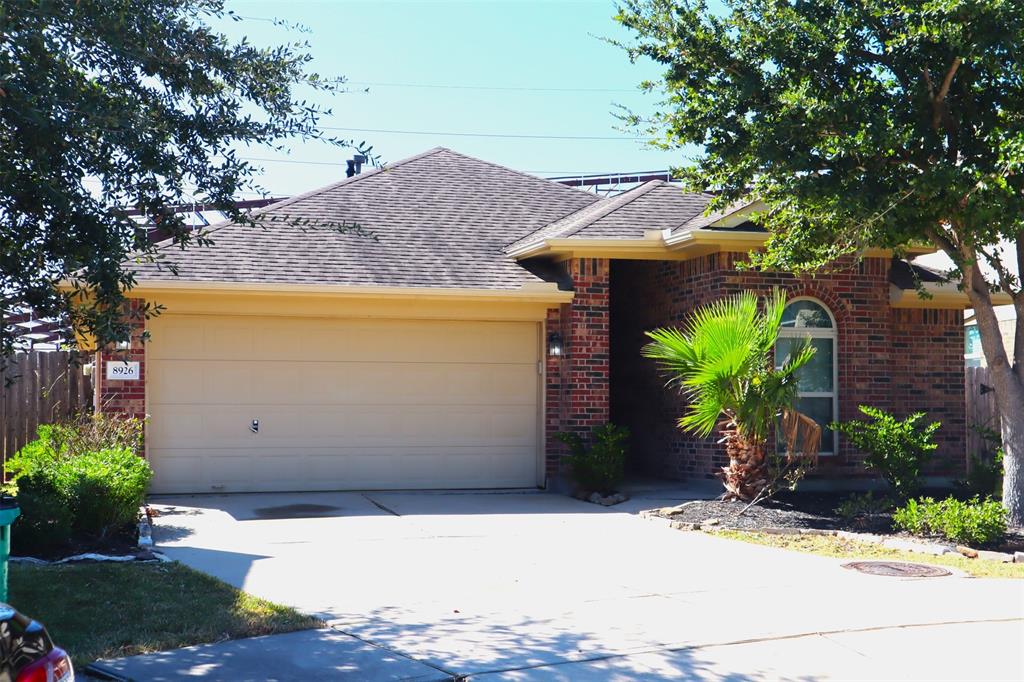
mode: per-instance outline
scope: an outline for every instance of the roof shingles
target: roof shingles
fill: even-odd
[[[672,229],[702,214],[711,197],[705,194],[683,192],[679,186],[660,180],[653,180],[645,183],[612,198],[608,198],[585,207],[509,245],[505,250],[511,252],[537,244],[546,239],[568,238],[613,239],[642,239],[646,231]]]
[[[264,219],[259,227],[229,223],[212,228],[213,245],[180,250],[164,249],[164,263],[174,263],[178,274],[150,262],[134,266],[138,282],[170,280],[365,286],[512,289],[540,280],[504,253],[503,246],[599,200],[597,196],[447,150],[437,149],[253,212]],[[315,224],[344,222],[355,223],[373,236],[342,234],[329,225],[319,227]],[[302,227],[291,224],[297,220],[313,223]]]

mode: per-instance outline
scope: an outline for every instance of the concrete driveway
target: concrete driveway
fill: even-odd
[[[506,679],[1019,679],[1024,678],[1024,583],[959,577],[904,579],[867,576],[842,568],[839,561],[673,530],[660,522],[549,494],[311,493],[158,498],[157,545],[171,557],[260,596],[320,615],[349,642],[422,667],[379,677]],[[371,678],[371,667],[353,666],[352,677]]]

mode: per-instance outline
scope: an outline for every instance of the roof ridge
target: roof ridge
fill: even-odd
[[[650,180],[610,199],[601,199],[568,214],[539,228],[530,234],[506,244],[503,250],[507,251],[520,244],[529,244],[531,238],[546,229],[560,222],[568,221],[578,214],[602,205],[577,226],[567,232],[549,235],[552,238],[567,238],[617,210],[628,205],[633,201],[647,194],[655,188],[663,184],[671,184],[661,180]]]
[[[549,179],[527,173],[523,171],[514,169],[488,160],[475,157],[443,146],[431,151],[445,151],[460,157],[485,164],[532,180],[548,183],[576,194],[581,194],[591,197],[596,196],[588,192],[579,188],[569,186]]]
[[[582,223],[560,237],[568,237],[591,225],[606,216],[626,206],[649,193],[654,189],[662,184],[668,184],[661,180],[650,180],[609,200],[607,205],[587,217]]]

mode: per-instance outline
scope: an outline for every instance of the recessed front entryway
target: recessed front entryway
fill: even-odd
[[[165,314],[151,321],[152,340],[147,349],[147,402],[150,414],[146,451],[155,471],[153,492],[275,491],[360,489],[492,488],[537,486],[539,481],[540,325],[535,322],[514,322],[183,315]]]

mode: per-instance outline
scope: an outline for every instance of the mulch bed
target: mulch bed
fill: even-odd
[[[748,503],[711,500],[688,503],[668,518],[686,523],[704,524],[715,521],[722,528],[759,531],[769,528],[787,528],[836,530],[883,535],[910,536],[893,530],[891,514],[883,513],[846,520],[834,511],[851,494],[847,493],[785,492],[745,509]],[[1002,551],[1024,551],[1024,529],[1010,528],[1003,546],[985,549],[998,549]]]
[[[115,556],[131,555],[139,552],[138,543],[138,529],[133,525],[128,525],[119,532],[110,533],[105,538],[86,538],[80,537],[74,538],[67,545],[42,549],[19,546],[18,540],[17,525],[12,528],[12,548],[11,555],[16,556],[26,556],[51,561],[81,554],[92,553]]]

